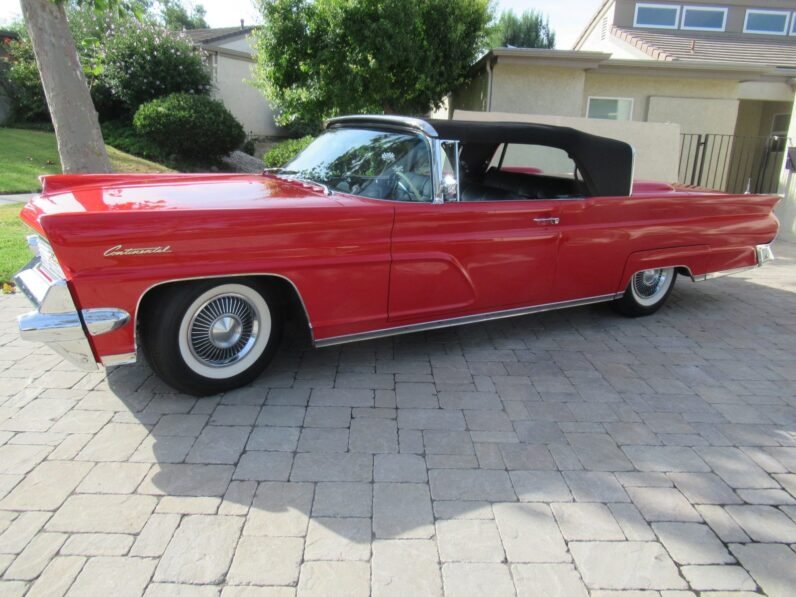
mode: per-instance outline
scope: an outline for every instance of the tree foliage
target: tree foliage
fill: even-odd
[[[208,94],[211,88],[210,74],[199,53],[188,39],[177,33],[168,31],[154,23],[127,21],[119,24],[103,41],[104,55],[102,79],[109,90],[133,113],[140,105],[153,99],[173,93]]]
[[[489,0],[258,0],[265,25],[256,31],[257,66],[254,82],[279,109],[278,124],[313,130],[325,117],[346,113],[378,112],[420,114],[439,106],[444,96],[467,79],[469,68],[486,42],[487,26],[492,16]]]
[[[206,11],[203,5],[199,4],[191,6],[189,11],[180,0],[161,0],[160,15],[165,26],[169,29],[178,31],[183,30],[199,29],[208,28],[209,26],[205,19]]]
[[[102,120],[131,117],[140,104],[160,96],[178,92],[205,94],[210,91],[211,79],[201,54],[185,36],[167,30],[150,18],[139,21],[128,13],[98,12],[92,9],[72,6],[68,11],[69,25],[93,102]],[[19,39],[8,44],[8,77],[11,84],[17,118],[26,121],[47,121],[48,115],[47,106],[30,40],[26,32],[22,31]]]
[[[517,16],[511,9],[501,14],[490,36],[491,47],[543,48],[552,49],[555,45],[555,32],[550,28],[548,18],[541,13],[534,10],[526,11]]]

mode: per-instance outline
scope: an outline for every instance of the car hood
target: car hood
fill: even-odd
[[[30,222],[46,215],[135,211],[249,209],[293,202],[304,204],[327,200],[322,187],[278,178],[270,175],[235,174],[86,174],[45,176],[41,178],[42,192],[31,200],[23,212],[23,218]]]

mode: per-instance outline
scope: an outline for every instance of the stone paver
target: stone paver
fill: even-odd
[[[197,584],[217,584],[225,577],[234,554],[243,521],[241,517],[209,516],[189,516],[184,518],[160,560],[154,575],[155,581]]]
[[[583,577],[585,584],[591,589],[687,589],[687,583],[680,577],[676,566],[666,553],[660,544],[652,542],[574,542],[570,546],[575,562]]]
[[[652,527],[671,556],[677,563],[686,565],[735,563],[725,547],[707,525],[688,523],[653,523]]]
[[[769,597],[786,597],[793,594],[793,589],[796,584],[796,553],[783,545],[765,544],[753,544],[743,545],[737,544],[731,546],[731,551]]]
[[[417,595],[438,596],[442,594],[442,581],[440,572],[438,552],[434,540],[378,540],[373,543],[372,578],[372,593],[374,597]]]
[[[442,569],[445,595],[453,597],[478,597],[484,595],[489,595],[495,597],[515,597],[516,593],[510,570],[508,566],[504,564],[476,563],[445,563]]]
[[[272,367],[249,387],[201,400],[175,394],[155,378],[145,363],[85,374],[45,348],[19,340],[14,319],[31,308],[20,294],[0,295],[0,595],[7,596],[266,597],[349,595],[647,597],[792,596],[796,580],[796,245],[777,243],[773,266],[697,285],[681,277],[668,305],[650,318],[622,319],[597,306],[317,350],[293,340],[291,332]]]

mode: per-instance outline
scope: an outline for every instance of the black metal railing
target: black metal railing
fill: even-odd
[[[789,144],[785,136],[747,136],[716,134],[682,134],[679,170],[679,179],[681,183],[704,187],[732,193],[776,193],[786,149]]]

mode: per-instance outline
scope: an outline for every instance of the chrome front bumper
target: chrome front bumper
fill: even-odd
[[[18,321],[21,338],[28,341],[44,343],[68,361],[85,370],[96,370],[98,366],[88,339],[88,335],[97,335],[117,329],[129,321],[129,314],[119,309],[86,309],[78,311],[65,280],[53,275],[42,267],[40,258],[36,257],[14,277],[15,284],[38,309],[18,317]]]

